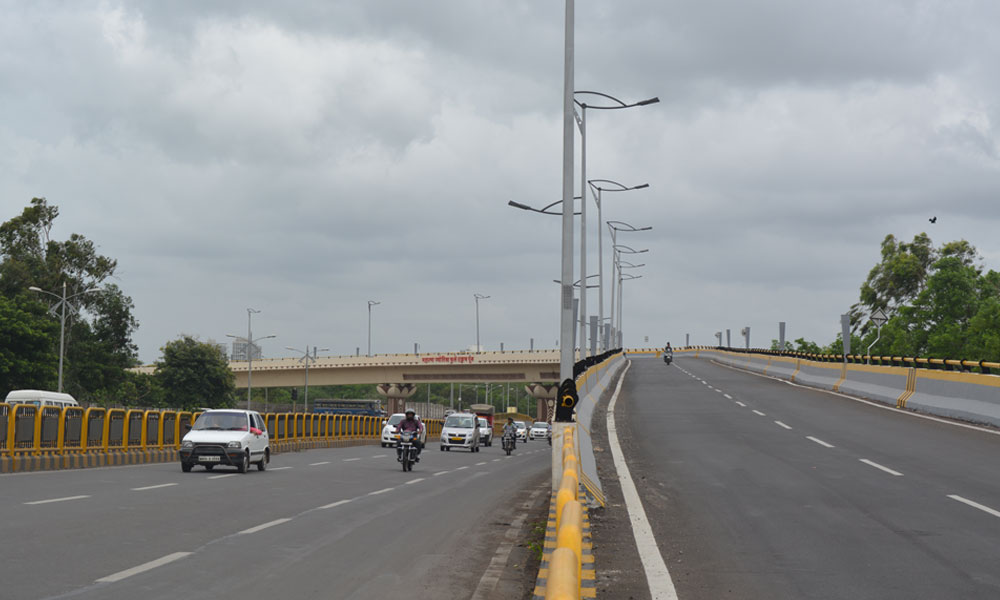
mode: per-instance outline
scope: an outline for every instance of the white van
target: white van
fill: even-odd
[[[13,390],[8,393],[6,397],[5,402],[12,405],[19,404],[32,405],[40,407],[47,406],[56,406],[60,408],[79,406],[77,401],[69,394],[40,390]]]

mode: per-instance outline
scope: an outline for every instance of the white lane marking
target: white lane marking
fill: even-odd
[[[476,463],[476,466],[479,466],[487,464],[487,461],[484,461]]]
[[[732,400],[734,398],[728,394],[724,394],[724,398]]]
[[[165,484],[154,485],[148,486],[135,488],[131,488],[131,491],[144,491],[148,490],[164,488],[179,485],[178,483],[167,483]]]
[[[873,467],[881,470],[894,476],[903,476],[903,474],[899,472],[879,464],[875,462],[868,459],[859,459],[859,461]]]
[[[310,462],[309,466],[318,466],[328,464],[330,464],[330,461],[321,461],[323,462],[311,463]]]
[[[747,405],[739,401],[734,402],[741,407],[746,407]]]
[[[957,495],[948,495],[948,498],[952,499],[978,509],[991,515],[1000,518],[1000,512],[987,506],[980,504],[976,502]]]
[[[373,496],[382,494],[391,491],[395,489],[394,487],[389,487],[391,488],[386,488],[368,493],[367,495],[369,496]]]
[[[787,430],[791,430],[793,428],[780,421],[775,420],[775,423],[781,427]]]
[[[715,388],[717,389],[714,390],[718,393],[722,393],[724,392],[720,389]]]
[[[807,439],[827,448],[834,448],[834,446],[833,445],[826,442],[817,438],[810,436],[806,436],[806,440]]]
[[[88,498],[91,497],[88,495],[80,495],[76,496],[66,497],[43,500],[27,502],[23,503],[26,505],[38,505],[59,502],[69,501]]]
[[[346,504],[352,502],[353,499],[345,499],[347,500],[342,500],[318,507],[317,511],[318,510],[324,510],[332,508]]]
[[[503,459],[497,458],[496,459],[492,459],[492,462],[498,462]]]
[[[228,474],[226,474],[211,476],[207,478],[209,479],[219,479],[224,478],[233,477],[237,474],[233,474],[232,473]]]
[[[414,484],[421,481],[425,480],[425,478],[418,478],[409,481],[405,483],[405,485],[409,485]]]
[[[143,564],[96,580],[97,583],[111,583],[119,581],[140,573],[151,570],[158,567],[186,557],[192,553],[188,552],[177,552]]]
[[[607,429],[609,436],[609,443],[618,474],[630,519],[637,548],[646,575],[651,597],[654,600],[676,600],[677,596],[672,579],[658,546],[619,443],[614,413],[614,408],[626,374],[632,363],[628,361],[607,408]]]
[[[350,458],[346,459],[343,459],[343,462],[348,462],[362,460],[359,458]]]
[[[760,416],[766,416],[765,413],[762,412],[758,410],[755,409],[751,411],[754,413]]]
[[[380,455],[375,455],[370,458],[383,458],[388,456],[390,455],[382,454],[378,454]]]
[[[237,533],[239,535],[252,534],[271,527],[282,524],[291,520],[290,518],[282,518],[253,527],[246,529]]]
[[[433,474],[435,476],[437,476],[449,473],[452,471],[441,471]]]
[[[504,539],[498,547],[488,567],[474,591],[471,600],[485,600],[492,595],[506,566],[513,547],[520,536],[520,532],[528,513],[521,512],[511,523],[509,528],[504,535]],[[520,506],[523,511],[530,509],[536,499],[543,490],[540,489],[532,493],[527,501]]]
[[[291,469],[294,468],[289,466],[286,466],[282,467],[271,467],[267,470],[274,471]]]
[[[463,466],[456,468],[455,471],[467,469],[469,467],[467,466]]]

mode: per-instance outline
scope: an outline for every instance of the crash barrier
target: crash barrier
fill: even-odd
[[[156,462],[176,460],[176,452],[185,433],[200,412],[68,407],[0,404],[0,473],[17,471]],[[272,453],[371,441],[380,439],[383,419],[371,416],[310,413],[265,413],[264,417],[271,440]],[[424,420],[428,436],[440,436],[442,420]]]
[[[534,596],[547,599],[591,598],[596,596],[596,572],[590,537],[588,506],[592,504],[604,506],[606,501],[597,471],[591,433],[591,424],[596,406],[605,390],[612,385],[626,361],[621,349],[576,364],[575,371],[576,388],[579,401],[575,408],[575,423],[554,423],[552,435],[552,496],[550,502],[550,512],[542,561]]]
[[[553,432],[553,456],[558,456],[558,468],[552,472],[556,490],[551,500],[542,560],[534,597],[555,600],[590,598],[596,596],[596,574],[592,549],[586,493],[580,482],[580,468],[579,423],[556,423]]]
[[[704,347],[694,347],[676,351],[714,360],[720,363],[757,372],[811,387],[844,393],[915,411],[1000,427],[1000,376],[992,373],[1000,369],[1000,363],[897,357],[881,357],[882,364],[863,364],[860,356],[840,356],[840,362],[829,360],[834,355],[807,355],[813,358],[805,358],[767,351],[756,353]]]

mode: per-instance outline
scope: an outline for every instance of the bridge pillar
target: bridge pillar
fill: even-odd
[[[537,400],[537,405],[536,420],[541,421],[552,422],[555,412],[555,401],[559,387],[558,384],[536,384],[532,383],[525,386],[525,391]]]
[[[406,399],[414,395],[417,389],[415,384],[379,384],[375,387],[379,393],[387,398],[387,414],[399,413],[404,411]]]

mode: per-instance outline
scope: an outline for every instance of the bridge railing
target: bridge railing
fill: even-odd
[[[179,449],[181,440],[200,412],[71,407],[61,408],[52,406],[16,405],[0,403],[0,456],[126,452]],[[264,419],[272,442],[319,442],[341,440],[376,440],[380,438],[383,419],[373,416],[313,413],[264,413]],[[444,421],[428,418],[425,423],[429,437],[439,435]]]

